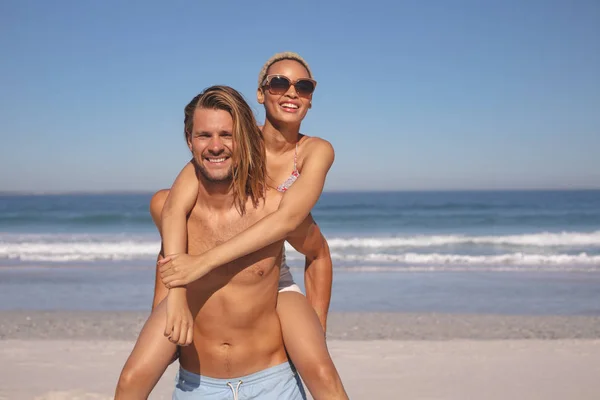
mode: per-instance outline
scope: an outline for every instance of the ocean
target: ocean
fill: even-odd
[[[531,313],[600,313],[600,191],[465,191],[461,192],[388,192],[324,193],[312,213],[329,243],[335,274],[332,309],[353,309],[445,312],[454,301],[452,312],[479,312],[483,303],[483,312],[518,312],[528,311],[529,297],[538,292],[542,303],[556,303],[557,292],[568,298],[559,305],[532,307]],[[44,308],[137,309],[145,307],[151,295],[155,261],[160,245],[160,239],[149,214],[148,207],[152,193],[126,194],[0,195],[0,275],[0,308]],[[302,281],[303,257],[287,245],[287,256],[297,281]],[[463,300],[466,294],[488,288],[489,292],[475,302]],[[516,300],[507,297],[520,285],[524,304],[506,305]],[[550,291],[546,293],[537,287],[542,281]],[[356,289],[364,293],[358,300],[352,296]],[[430,308],[421,306],[431,303],[432,296],[439,299]]]

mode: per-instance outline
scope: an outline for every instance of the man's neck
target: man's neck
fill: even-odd
[[[285,152],[296,145],[300,136],[299,129],[300,131],[300,124],[289,126],[283,126],[283,124],[278,124],[274,123],[268,119],[266,119],[262,130],[266,148],[269,153],[280,154]]]
[[[231,185],[231,181],[213,182],[206,179],[202,174],[198,173],[199,184],[198,197],[198,202],[205,208],[215,211],[223,211],[228,210],[234,207],[233,196]]]

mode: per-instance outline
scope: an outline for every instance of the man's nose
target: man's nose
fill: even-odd
[[[224,147],[223,142],[220,137],[213,137],[210,142],[209,145],[209,151],[214,154],[218,154],[224,151]]]

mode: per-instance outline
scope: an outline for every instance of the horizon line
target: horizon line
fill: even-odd
[[[472,188],[468,189],[464,188],[448,189],[449,188],[439,189],[365,189],[340,189],[324,190],[323,193],[401,193],[436,192],[440,193],[447,192],[557,192],[580,191],[600,191],[600,187],[563,188],[542,187],[538,188]],[[145,194],[154,193],[161,189],[156,190],[75,190],[53,191],[34,191],[16,190],[0,191],[0,196],[7,196],[30,195],[34,196],[53,195],[90,195]]]

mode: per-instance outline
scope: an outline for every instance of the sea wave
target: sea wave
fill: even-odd
[[[490,245],[502,245],[536,247],[574,247],[578,246],[593,247],[600,247],[600,231],[593,232],[568,232],[552,233],[548,232],[516,235],[482,236],[454,235],[417,235],[397,237],[365,237],[343,238],[331,238],[327,240],[331,249],[361,248],[401,248],[441,246],[461,244]]]
[[[160,250],[160,241],[146,235],[138,235],[80,234],[0,234],[0,259],[40,262],[110,261],[145,259],[155,258]]]
[[[55,226],[110,226],[131,225],[152,226],[152,220],[148,212],[114,212],[80,213],[58,212],[38,212],[16,213],[4,213],[0,214],[0,224],[7,226],[16,226],[40,224],[44,225]]]
[[[512,253],[496,255],[467,255],[463,254],[417,253],[391,254],[372,253],[363,255],[344,254],[334,253],[331,258],[345,261],[376,262],[411,264],[438,265],[446,264],[459,265],[596,265],[600,266],[600,255],[588,255],[587,253],[571,254],[554,254],[550,255],[540,254]]]
[[[12,260],[31,261],[58,262],[89,261],[96,261],[109,260],[113,261],[124,260],[147,259],[152,257],[156,257],[160,249],[160,244],[155,242],[142,243],[136,242],[123,242],[119,243],[62,243],[44,244],[40,243],[12,244],[8,245],[4,244],[0,244],[0,259],[7,258]]]
[[[401,237],[328,238],[332,258],[336,266],[358,265],[362,263],[406,266],[411,265],[497,266],[508,265],[551,265],[562,266],[577,265],[600,266],[600,231],[586,233],[582,232],[544,233],[500,236],[420,235]],[[135,260],[154,260],[160,249],[160,241],[157,235],[59,234],[0,234],[0,259],[28,262],[89,262]],[[286,244],[287,256],[291,261],[304,259],[290,246]],[[520,250],[511,246],[524,246]]]

